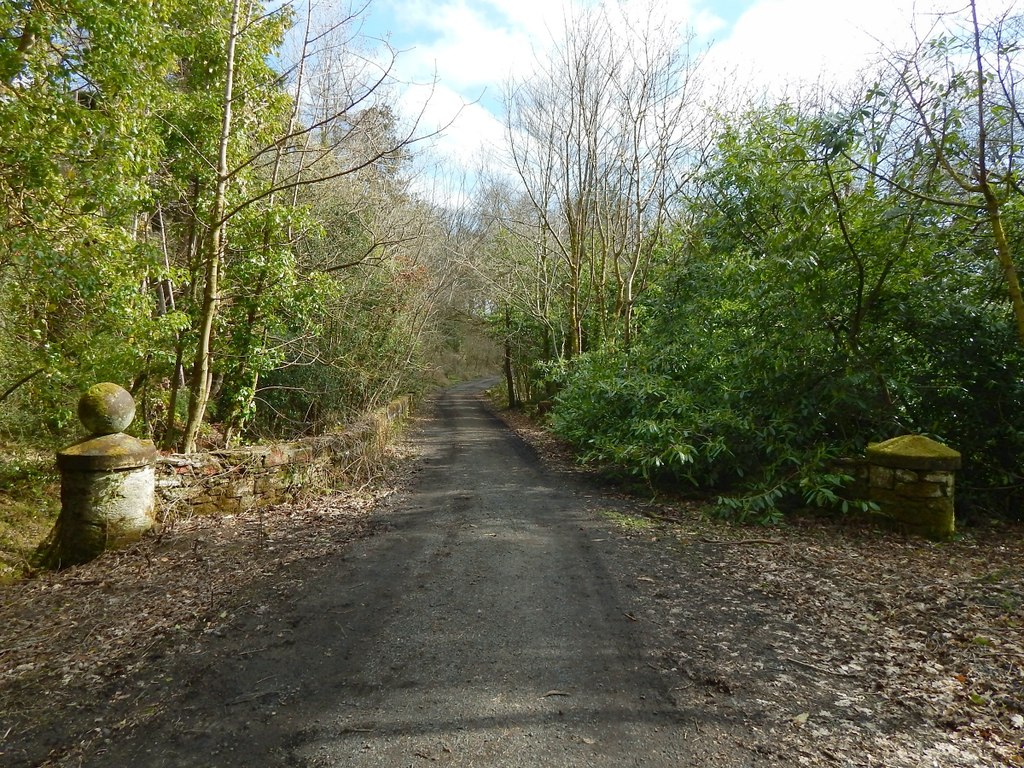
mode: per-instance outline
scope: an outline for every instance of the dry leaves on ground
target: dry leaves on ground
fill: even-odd
[[[782,532],[782,544],[768,548],[724,547],[719,566],[760,589],[781,612],[780,619],[796,627],[787,649],[781,637],[780,650],[831,678],[834,696],[829,715],[811,712],[812,728],[805,732],[810,745],[847,755],[876,751],[875,765],[1024,765],[1024,571],[1024,544],[1020,530],[976,531],[953,543],[937,544],[826,523]],[[917,734],[901,742],[899,724]],[[894,726],[893,732],[878,726],[887,722]]]
[[[749,723],[772,723],[751,747],[808,765],[897,767],[1024,766],[1024,527],[969,529],[955,542],[937,544],[823,518],[799,519],[780,529],[734,528],[706,517],[696,502],[644,506],[658,526],[655,535],[635,535],[635,539],[673,541],[657,555],[636,548],[637,567],[649,569],[635,584],[648,605],[643,619],[661,647],[657,667],[677,679],[676,690],[699,687],[713,707],[735,707]],[[520,413],[503,411],[501,417],[549,461],[565,470],[573,460],[568,447]]]
[[[195,649],[204,632],[214,634],[231,621],[238,591],[261,578],[280,590],[287,566],[298,561],[317,559],[338,550],[370,529],[369,511],[393,489],[380,482],[356,492],[337,492],[314,500],[231,516],[178,519],[129,549],[107,554],[88,564],[3,587],[0,611],[0,764],[6,755],[28,754],[49,742],[53,747],[52,759],[59,761],[67,739],[83,732],[83,724],[96,723],[79,747],[153,715],[156,711],[134,712],[129,719],[111,723],[107,711],[133,712],[128,704],[146,699],[148,680],[139,673],[155,659]]]

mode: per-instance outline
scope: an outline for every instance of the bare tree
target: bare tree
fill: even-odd
[[[480,294],[486,298],[480,302],[482,314],[492,317],[492,330],[500,334],[509,407],[515,407],[531,397],[530,365],[539,359],[550,360],[563,345],[555,312],[556,292],[565,275],[564,261],[552,252],[546,232],[530,199],[509,180],[491,176],[480,178],[475,201],[476,220],[473,227],[476,237],[464,243],[463,262],[471,270]]]
[[[576,355],[585,348],[585,318],[593,311],[597,317],[589,332],[601,336],[617,332],[627,346],[631,339],[633,305],[645,286],[648,267],[673,199],[685,181],[688,159],[693,156],[698,59],[690,54],[690,36],[649,7],[642,16],[632,17],[619,5],[605,4],[565,21],[563,35],[537,64],[534,76],[510,84],[506,93],[507,135],[513,167],[556,254],[564,265],[564,297],[568,329],[568,356]]]

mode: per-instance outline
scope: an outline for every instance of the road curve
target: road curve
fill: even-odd
[[[182,672],[184,693],[142,731],[110,745],[90,766],[429,766],[752,766],[750,751],[723,753],[704,742],[692,712],[685,717],[645,658],[641,634],[613,564],[614,536],[593,507],[614,507],[571,479],[544,471],[531,451],[486,410],[475,383],[442,392],[414,436],[424,456],[411,484],[380,512],[386,530],[354,544],[344,557],[265,605],[254,605],[209,652],[205,664]]]

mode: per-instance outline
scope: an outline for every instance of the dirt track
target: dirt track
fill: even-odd
[[[533,453],[487,411],[471,385],[447,391],[417,437],[425,456],[410,489],[392,499],[383,515],[390,530],[357,543],[344,560],[331,565],[276,602],[258,604],[174,675],[187,689],[180,701],[133,738],[113,742],[89,764],[108,766],[398,766],[436,763],[469,766],[724,766],[757,764],[756,754],[737,745],[736,724],[711,711],[681,714],[648,659],[631,602],[607,558],[616,554],[614,526],[593,513],[596,505],[608,510],[614,504],[541,469]]]

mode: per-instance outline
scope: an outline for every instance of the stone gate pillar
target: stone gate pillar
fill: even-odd
[[[123,433],[135,416],[135,402],[128,392],[116,384],[102,383],[91,387],[80,399],[77,415],[91,435],[57,453],[57,465],[61,474],[61,513],[41,558],[48,567],[60,568],[89,561],[105,551],[134,541],[153,526],[155,519],[155,447],[151,441],[143,441]]]
[[[961,453],[921,435],[905,435],[879,443],[871,444],[866,448],[869,499],[879,504],[879,514],[891,525],[905,532],[936,539],[949,539],[955,531],[954,505],[954,482],[955,470],[961,467]]]

